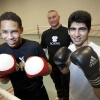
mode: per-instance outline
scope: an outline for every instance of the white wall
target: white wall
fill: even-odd
[[[100,24],[100,0],[0,0],[0,14],[1,14],[6,11],[12,11],[16,13],[21,17],[23,22],[23,28],[24,26],[25,30],[29,30],[27,28],[31,29],[35,31],[36,31],[36,27],[38,23],[39,26],[49,26],[47,19],[47,12],[52,9],[53,9],[57,10],[61,17],[61,21],[60,21],[63,25],[67,25],[67,21],[69,16],[73,11],[78,10],[85,10],[90,12],[92,16],[92,24]]]

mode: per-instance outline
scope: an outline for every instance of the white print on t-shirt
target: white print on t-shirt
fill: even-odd
[[[19,68],[21,71],[24,71],[25,62],[24,57],[23,55],[23,57],[19,57],[19,60],[22,61],[18,63],[20,64],[17,63],[16,69],[18,72]]]
[[[50,45],[60,45],[60,42],[57,42],[58,36],[52,36],[52,42],[50,42]]]
[[[53,42],[57,42],[58,37],[57,36],[53,36],[52,39]]]
[[[24,56],[23,57],[19,57],[20,60],[24,63],[25,63]]]

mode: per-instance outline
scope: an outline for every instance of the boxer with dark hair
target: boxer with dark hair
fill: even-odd
[[[66,74],[70,69],[70,100],[96,100],[100,99],[100,71],[99,73],[100,65],[100,61],[99,63],[100,55],[100,46],[90,41],[89,42],[88,36],[91,32],[91,14],[86,11],[79,10],[74,12],[69,16],[68,23],[68,32],[74,44],[70,45],[66,51],[65,53],[65,48],[62,48],[58,50],[54,57],[54,61],[56,65],[57,64],[59,69],[60,69],[63,74]],[[66,65],[61,68],[59,68],[59,66],[61,67],[62,66],[58,65],[62,63]],[[71,52],[67,52],[70,48]],[[67,63],[67,62],[71,62],[72,63]],[[70,60],[67,59],[71,58],[70,59]]]
[[[1,59],[0,60],[0,64],[2,64],[2,66],[0,66],[0,73],[2,74],[0,78],[0,82],[4,84],[5,84],[10,80],[12,84],[14,91],[14,95],[22,100],[49,100],[49,98],[47,92],[43,83],[43,76],[46,75],[50,74],[51,70],[51,67],[49,63],[47,63],[47,59],[44,52],[42,48],[39,44],[38,42],[28,40],[21,37],[21,35],[23,32],[22,22],[20,17],[16,14],[12,12],[4,12],[0,17],[0,31],[1,35],[5,42],[4,43],[0,45],[0,55]]]

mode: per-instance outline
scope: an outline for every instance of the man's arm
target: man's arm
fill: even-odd
[[[48,74],[50,74],[52,71],[52,67],[50,63],[48,63],[49,70]]]
[[[83,47],[82,47],[78,49],[74,52],[72,54],[70,58],[72,62],[80,67],[83,71],[86,77],[93,88],[95,94],[99,99],[100,100],[100,58],[99,58],[97,53],[90,47],[89,46],[85,46]]]
[[[9,81],[9,77],[6,75],[1,75],[0,78],[0,82],[3,84],[7,84]]]
[[[55,54],[53,59],[54,61],[54,62],[63,74],[67,74],[69,72],[69,68],[70,62],[71,64],[70,57],[71,51],[66,47],[61,47]]]
[[[100,100],[100,88],[93,88],[95,94],[98,98]]]
[[[93,88],[95,94],[98,98],[100,100],[100,88]],[[99,60],[100,62],[100,57]],[[100,63],[98,64],[100,65]],[[99,66],[99,67],[100,67],[100,66]]]

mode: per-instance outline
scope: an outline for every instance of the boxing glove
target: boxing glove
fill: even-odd
[[[16,70],[16,59],[14,58],[15,57],[9,54],[0,54],[0,76],[3,76],[3,75],[6,76],[7,74],[10,74],[13,73]],[[5,75],[6,74],[6,75]]]
[[[100,88],[100,78],[99,65],[100,61],[99,63],[99,58],[96,52],[89,46],[84,46],[80,48],[75,51],[71,54],[70,58],[72,62],[80,67],[83,71],[85,75],[89,81],[92,86],[96,88]]]
[[[25,64],[25,68],[24,66],[26,74],[29,78],[34,78],[34,77],[47,75],[49,73],[49,69],[48,65],[46,61],[43,57],[31,56],[33,57],[29,57],[26,61]]]
[[[53,58],[54,63],[55,63],[60,70],[61,70],[66,67],[66,63],[69,59],[70,58],[71,50],[70,50],[66,47],[60,47],[62,48],[58,49]]]

